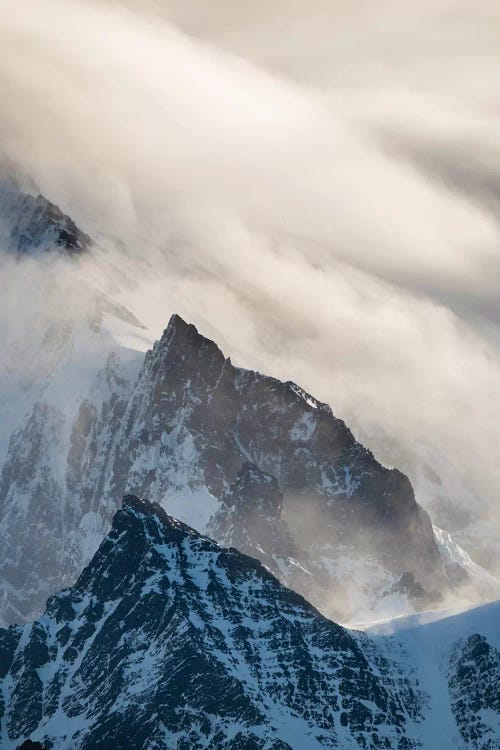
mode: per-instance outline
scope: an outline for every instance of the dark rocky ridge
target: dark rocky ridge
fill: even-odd
[[[499,726],[500,710],[500,652],[489,643],[484,636],[475,633],[455,645],[450,661],[449,673],[449,687],[452,711],[464,742],[475,748],[489,750],[498,750],[500,746],[500,737],[493,725]]]
[[[167,515],[160,507],[129,496],[115,517],[111,531],[73,587],[50,598],[44,616],[32,624],[0,631],[2,746],[31,739],[60,749],[97,750],[112,748],[143,750],[210,748],[214,750],[289,750],[293,748],[416,748],[406,732],[409,717],[419,718],[420,696],[409,678],[379,653],[375,667],[367,660],[361,640],[322,616],[300,596],[286,589],[257,562],[234,550],[225,550]]]
[[[147,353],[137,381],[129,383],[118,375],[107,377],[102,401],[83,400],[67,441],[57,426],[61,413],[52,409],[55,439],[51,434],[51,421],[43,419],[45,404],[37,404],[22,428],[14,434],[0,480],[0,534],[7,553],[3,567],[0,606],[4,622],[20,621],[42,610],[46,595],[71,583],[107,531],[125,492],[157,499],[167,508],[175,495],[187,510],[183,517],[196,526],[203,508],[190,512],[191,497],[204,492],[212,503],[200,531],[217,506],[212,496],[223,498],[247,461],[276,479],[283,505],[279,523],[279,545],[293,545],[297,554],[283,548],[278,557],[296,560],[313,578],[312,584],[300,568],[268,563],[277,554],[272,536],[254,537],[254,552],[286,583],[306,594],[318,606],[340,618],[340,611],[325,605],[324,592],[336,607],[342,601],[335,570],[338,559],[356,561],[367,556],[391,575],[380,584],[381,591],[407,571],[426,589],[441,590],[448,585],[429,519],[415,501],[411,486],[404,474],[382,467],[370,452],[357,443],[345,424],[334,416],[330,408],[302,391],[297,385],[233,366],[213,342],[174,314],[160,341]],[[350,617],[350,610],[342,605],[342,617]],[[267,518],[259,533],[269,526]]]
[[[79,228],[72,218],[62,212],[59,207],[40,194],[35,196],[22,191],[15,180],[4,178],[0,180],[0,217],[7,225],[6,249],[20,255],[42,253],[54,250],[58,250],[70,256],[77,256],[87,251],[92,243],[91,238]]]
[[[388,637],[349,631],[325,618],[301,596],[283,587],[260,563],[233,549],[225,549],[166,514],[160,506],[129,496],[114,518],[111,530],[74,586],[50,598],[44,615],[32,624],[0,630],[0,747],[10,750],[30,741],[55,750],[248,750],[413,750],[433,747],[498,750],[500,654],[497,605],[433,623]],[[428,721],[440,731],[442,717],[444,736],[429,736]]]
[[[304,549],[319,544],[347,544],[370,551],[388,567],[401,572],[411,570],[419,581],[442,576],[442,568],[429,517],[416,502],[409,480],[396,469],[387,469],[377,462],[372,453],[358,443],[342,420],[336,418],[329,407],[310,396],[292,382],[285,383],[253,371],[234,367],[213,342],[200,335],[194,326],[174,315],[161,339],[147,355],[139,380],[128,406],[120,449],[112,467],[112,492],[119,493],[126,489],[147,495],[151,484],[159,481],[160,496],[168,491],[167,485],[163,490],[157,466],[141,474],[134,469],[146,451],[156,444],[167,462],[176,451],[168,443],[173,432],[179,444],[179,431],[193,441],[197,454],[193,467],[193,478],[207,485],[213,494],[220,497],[234,481],[243,464],[249,461],[276,478],[283,493],[284,514],[293,535]]]

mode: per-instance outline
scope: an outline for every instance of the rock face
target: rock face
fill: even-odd
[[[368,634],[345,629],[324,617],[301,596],[285,588],[257,560],[219,545],[167,515],[159,505],[128,496],[115,516],[110,532],[74,585],[49,599],[44,615],[31,624],[0,630],[0,747],[13,750],[29,740],[54,750],[163,749],[258,750],[313,750],[347,748],[410,750],[438,746],[443,750],[494,750],[499,747],[499,604],[427,624],[399,619],[397,632],[387,636],[383,625]]]
[[[418,745],[406,735],[409,717],[418,718],[420,699],[410,678],[379,653],[375,666],[366,657],[362,640],[322,616],[300,596],[284,588],[260,563],[234,550],[226,550],[165,514],[160,507],[129,496],[115,517],[111,531],[74,586],[50,598],[44,616],[32,624],[0,631],[2,748],[16,747],[29,738],[59,750],[95,750],[112,747],[154,750],[167,747],[256,750],[302,748],[412,748]]]
[[[83,399],[63,440],[48,434],[50,420],[41,420],[35,411],[12,438],[0,481],[0,543],[12,547],[1,593],[3,622],[13,622],[41,610],[47,594],[70,582],[96,548],[96,539],[104,537],[123,495],[128,492],[157,499],[166,510],[203,532],[218,509],[210,528],[215,538],[256,555],[287,584],[296,587],[325,611],[346,617],[356,610],[375,606],[381,593],[408,571],[419,584],[438,591],[448,584],[429,518],[416,502],[408,479],[399,472],[382,467],[326,405],[317,401],[292,382],[285,383],[253,371],[234,367],[215,345],[174,314],[160,341],[147,353],[137,380],[112,377],[97,400]],[[30,593],[30,613],[12,589]],[[247,462],[255,466],[254,473],[240,474]],[[29,540],[34,529],[38,540],[34,549]],[[45,571],[37,585],[37,569]],[[256,471],[262,474],[255,487]],[[366,573],[359,574],[360,560]],[[28,466],[23,456],[32,456]]]
[[[342,612],[345,605],[345,594],[338,582],[330,576],[325,568],[311,560],[308,554],[296,544],[283,517],[283,496],[275,477],[262,471],[253,464],[245,462],[234,482],[223,495],[220,508],[208,524],[207,533],[223,546],[236,548],[240,551],[259,560],[288,587],[298,592],[310,600],[334,610],[333,600],[337,599],[337,611]]]
[[[246,461],[243,465],[234,482],[223,495],[220,509],[209,523],[208,530],[211,536],[225,546],[233,546],[245,554],[261,559],[261,555],[266,555],[265,563],[266,567],[273,568],[290,559],[301,555],[293,540],[287,525],[282,516],[283,504],[283,495],[279,488],[276,478],[263,472],[253,464]]]
[[[314,587],[318,585],[318,571],[314,569],[306,553],[297,546],[283,517],[283,494],[279,488],[276,478],[262,471],[256,466],[247,461],[241,468],[234,482],[223,494],[220,508],[210,521],[207,528],[207,533],[225,547],[235,547],[246,555],[257,558],[285,584],[296,591],[310,596]],[[327,581],[326,571],[322,571]]]
[[[234,367],[213,342],[201,336],[195,328],[174,315],[162,338],[148,354],[128,406],[116,451],[112,461],[107,497],[117,497],[126,490],[167,499],[169,492],[189,484],[191,488],[205,486],[217,498],[225,494],[247,461],[276,478],[283,495],[283,514],[291,533],[302,549],[313,550],[311,557],[331,556],[333,550],[342,548],[344,556],[370,555],[395,576],[410,570],[419,581],[442,580],[442,567],[430,520],[416,502],[409,480],[399,472],[382,467],[370,452],[358,444],[344,423],[333,415],[330,407],[314,399],[292,382],[284,383],[259,373]]]
[[[471,747],[481,750],[495,750],[500,748],[499,720],[500,716],[500,652],[488,642],[485,637],[475,633],[456,644],[450,660],[449,677],[449,687],[453,714],[463,740]]]
[[[87,251],[91,244],[91,238],[80,229],[73,220],[42,195],[35,196],[22,192],[14,180],[2,178],[0,182],[0,223],[4,225],[0,233],[3,249],[20,255],[41,253],[53,250],[59,250],[69,255],[78,255]]]
[[[489,482],[490,492],[485,488],[481,491],[470,473],[469,464],[453,460],[448,451],[442,451],[441,437],[430,430],[422,439],[403,439],[388,434],[378,425],[369,425],[359,413],[350,417],[350,424],[363,444],[374,447],[380,460],[401,469],[410,479],[420,503],[429,513],[435,525],[451,533],[454,541],[472,557],[474,561],[499,579],[500,573],[498,542],[500,531],[500,522],[497,518],[496,482]]]

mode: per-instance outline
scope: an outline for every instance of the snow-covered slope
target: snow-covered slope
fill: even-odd
[[[0,631],[0,744],[6,750],[13,750],[29,737],[57,750],[95,750],[108,747],[159,750],[167,747],[221,750],[318,750],[332,748],[494,750],[500,746],[500,603],[426,623],[426,616],[404,618],[372,628],[368,633],[349,631],[325,618],[299,595],[283,587],[261,564],[233,549],[225,549],[167,515],[159,506],[129,495],[115,516],[111,531],[74,586],[50,598],[44,615],[33,623]]]
[[[94,750],[111,747],[153,750],[168,747],[255,750],[319,750],[323,748],[411,748],[417,745],[407,738],[407,717],[418,714],[419,699],[411,680],[380,655],[370,664],[356,637],[323,617],[301,597],[286,589],[256,561],[233,550],[226,550],[165,514],[160,507],[129,496],[114,520],[112,530],[74,586],[50,599],[44,616],[32,624],[0,632],[2,705],[2,748],[10,750],[27,738],[50,742],[54,750]]]
[[[79,348],[77,361],[64,361],[40,387],[37,399],[10,438],[7,454],[0,477],[0,534],[2,549],[0,564],[0,618],[7,622],[23,622],[39,613],[49,593],[74,581],[79,571],[96,549],[102,538],[102,529],[98,521],[82,502],[82,489],[79,485],[77,496],[73,491],[71,468],[78,453],[78,445],[71,437],[76,422],[84,432],[88,426],[81,420],[85,409],[91,414],[95,413],[104,419],[122,408],[123,394],[136,375],[138,362],[135,352],[117,351],[108,355],[94,343],[90,351],[93,367],[98,367],[100,352],[105,358],[100,369],[94,376],[92,372],[84,379],[78,361],[85,353],[85,347]],[[95,436],[97,446],[105,442],[106,434]],[[71,379],[75,368],[80,376]]]
[[[486,570],[473,561],[470,556],[455,540],[449,532],[434,526],[434,533],[442,559],[449,572],[450,577],[456,576],[460,580],[464,581],[466,585],[462,586],[464,596],[468,596],[472,601],[477,601],[478,596],[486,600],[492,600],[500,598],[500,581]]]
[[[423,716],[414,730],[424,749],[438,747],[442,750],[497,750],[500,746],[500,601],[462,612],[443,611],[405,617],[371,626],[368,631],[377,646],[389,659],[397,661],[401,668],[410,669],[425,697]]]
[[[0,215],[8,217],[11,227],[31,227],[32,233],[22,232],[25,244],[22,253],[0,240],[0,278],[2,355],[0,359],[0,565],[0,621],[22,621],[40,612],[49,593],[72,581],[102,539],[102,533],[80,507],[75,509],[67,476],[76,448],[71,441],[72,430],[84,405],[105,417],[107,410],[116,409],[130,382],[134,380],[144,355],[118,345],[105,324],[112,319],[129,328],[138,328],[139,322],[85,281],[80,272],[81,253],[70,259],[55,235],[62,227],[72,231],[73,223],[68,217],[58,218],[52,209],[36,212],[36,227],[33,201],[40,207],[44,201],[17,192],[9,182],[0,192]],[[82,236],[75,227],[75,238]],[[5,223],[0,216],[0,225],[5,229]]]

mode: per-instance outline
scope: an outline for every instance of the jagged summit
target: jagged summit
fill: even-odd
[[[221,351],[215,342],[201,334],[193,323],[187,323],[178,313],[173,313],[170,318],[167,326],[157,344],[160,349],[173,346],[182,347],[199,351],[203,351],[208,349],[219,352],[222,359],[226,359]]]
[[[103,541],[92,559],[82,572],[75,585],[75,591],[90,590],[94,595],[99,593],[108,596],[125,595],[129,587],[166,565],[165,560],[169,558],[173,547],[181,547],[198,539],[205,549],[214,552],[219,549],[215,542],[201,535],[192,528],[171,516],[157,503],[129,494],[123,498],[122,507],[115,513],[110,531]]]
[[[3,715],[0,727],[0,746],[10,748],[30,739],[61,750],[94,750],[112,747],[145,750],[208,748],[215,750],[296,750],[300,746],[315,750],[344,748],[381,748],[416,747],[407,736],[405,717],[418,702],[412,683],[400,674],[406,689],[402,696],[393,688],[394,675],[382,675],[379,666],[373,668],[356,637],[323,617],[300,596],[286,589],[257,562],[235,550],[226,550],[167,516],[157,505],[128,496],[114,518],[112,529],[74,587],[49,598],[45,614],[32,624],[0,631],[0,691]]]
[[[157,503],[131,494],[128,494],[123,497],[121,509],[114,516],[114,524],[120,515],[127,514],[139,519],[143,522],[151,516],[156,516],[160,518],[162,522],[175,526],[181,523],[166,513],[164,509]]]
[[[37,254],[57,250],[71,256],[77,256],[87,251],[92,243],[91,238],[76,225],[72,218],[63,213],[59,207],[40,194],[34,195],[23,191],[15,180],[3,177],[0,181],[0,249],[19,255]]]
[[[123,496],[122,507],[115,514],[113,519],[112,530],[130,533],[131,542],[136,546],[140,543],[145,547],[158,540],[160,531],[163,539],[170,535],[174,539],[185,537],[201,536],[196,530],[169,514],[156,502],[130,494]]]
[[[43,578],[66,586],[84,565],[108,529],[124,495],[156,498],[167,511],[205,533],[210,522],[210,533],[224,544],[240,546],[278,575],[283,582],[309,594],[315,605],[338,617],[340,598],[350,601],[344,616],[361,618],[404,572],[413,572],[416,581],[438,591],[448,584],[430,520],[418,505],[407,476],[378,464],[372,453],[357,442],[344,422],[294,384],[234,366],[216,345],[178,315],[173,315],[162,337],[146,355],[137,378],[114,384],[118,393],[109,393],[101,406],[82,401],[67,442],[58,447],[47,432],[47,420],[37,419],[36,433],[29,424],[15,436],[0,478],[0,502],[4,520],[3,543],[8,552],[1,567],[0,610],[7,621],[19,620],[21,602],[12,592],[22,591],[23,601],[40,611],[50,589],[40,583],[40,570],[46,571]],[[32,530],[40,528],[39,501],[22,504],[28,490],[35,499],[43,495],[46,513],[42,527],[52,538],[49,546],[41,535],[34,546]],[[29,466],[23,458],[42,444],[51,445]],[[247,465],[275,479],[266,484]],[[54,467],[68,466],[63,478]],[[16,497],[24,515],[20,524]],[[42,489],[38,477],[48,477]],[[335,590],[334,598],[323,594]]]
[[[280,584],[260,563],[234,549],[225,549],[165,513],[158,504],[126,495],[109,532],[75,585],[49,598],[44,615],[32,623],[0,631],[0,747],[13,750],[29,740],[55,750],[106,750],[110,748],[244,750],[416,750],[429,747],[428,725],[444,726],[443,746],[477,750],[497,748],[499,658],[497,621],[479,616],[448,629],[445,620],[423,636],[401,633],[394,639],[347,630],[324,617],[301,596]]]
[[[162,355],[168,352],[171,357],[172,351],[178,349],[182,356],[190,359],[195,353],[199,357],[205,357],[210,356],[221,367],[225,366],[232,367],[231,357],[226,357],[216,342],[200,333],[195,325],[186,321],[177,313],[173,313],[160,339],[156,343],[152,352]],[[327,404],[318,400],[299,385],[290,380],[283,382],[269,376],[264,376],[269,380],[285,389],[289,400],[332,415],[331,407]],[[256,375],[262,375],[257,371],[247,370]],[[240,372],[246,372],[241,368],[237,368]]]
[[[200,334],[196,327],[174,314],[160,340],[148,354],[128,418],[129,424],[162,424],[167,435],[186,429],[205,455],[197,467],[202,468],[203,479],[212,494],[220,497],[234,481],[243,464],[248,461],[275,477],[283,491],[285,508],[291,523],[295,516],[303,516],[303,497],[307,496],[317,518],[317,505],[326,505],[336,521],[313,529],[304,526],[305,546],[316,539],[317,533],[341,534],[342,538],[358,536],[370,527],[370,534],[362,542],[373,547],[376,554],[387,555],[387,532],[393,537],[389,547],[399,546],[398,556],[405,559],[404,570],[415,568],[415,558],[426,559],[429,573],[440,562],[429,519],[417,504],[409,480],[401,472],[381,466],[371,452],[358,443],[343,421],[334,416],[329,406],[315,399],[292,381],[283,382],[255,371],[235,367],[214,342]],[[148,441],[162,435],[146,427],[141,436]],[[142,494],[145,488],[138,486],[137,491]]]

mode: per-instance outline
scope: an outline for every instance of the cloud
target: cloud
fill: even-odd
[[[4,155],[95,237],[101,231],[127,245],[103,243],[118,268],[122,251],[136,283],[122,290],[121,299],[158,335],[174,309],[195,321],[238,361],[299,382],[357,425],[385,459],[381,430],[410,454],[424,445],[440,466],[446,461],[481,501],[484,514],[495,505],[499,474],[496,450],[500,436],[500,375],[497,286],[499,228],[495,202],[498,186],[492,154],[500,153],[491,93],[499,74],[494,27],[500,13],[494,3],[429,0],[405,3],[331,2],[254,3],[128,2],[4,0],[0,7],[0,150]],[[98,282],[120,297],[116,273],[110,270]],[[490,145],[475,150],[487,131]]]

